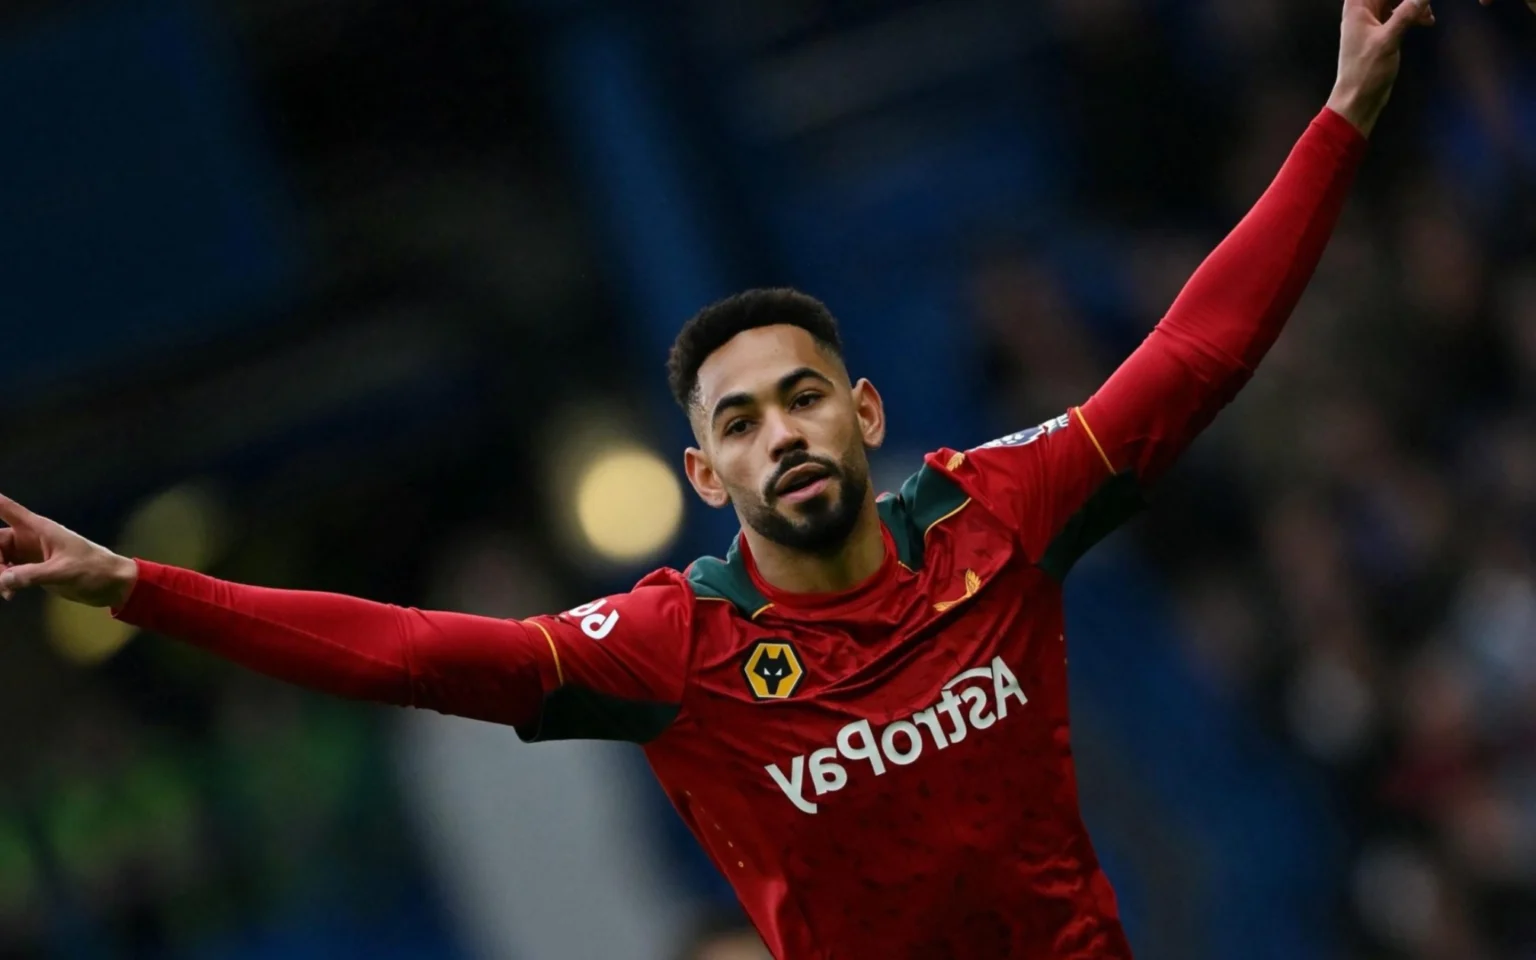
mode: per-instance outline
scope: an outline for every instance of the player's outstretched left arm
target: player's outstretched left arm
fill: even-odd
[[[202,648],[257,672],[322,693],[347,698],[420,708],[514,726],[527,738],[552,739],[576,737],[646,741],[662,733],[681,707],[692,605],[681,575],[661,570],[626,594],[605,598],[556,616],[511,620],[402,607],[334,593],[274,589],[221,580],[193,571],[121,556],[0,495],[0,597],[8,601],[20,591],[36,587],[73,602],[110,609],[114,617]]]

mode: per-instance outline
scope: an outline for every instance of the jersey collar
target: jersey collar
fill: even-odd
[[[823,614],[834,609],[844,609],[860,605],[887,586],[898,566],[897,552],[890,529],[882,521],[883,559],[877,570],[858,584],[845,590],[829,593],[798,593],[777,589],[762,578],[743,534],[739,534],[731,551],[743,566],[753,586],[773,608],[791,613],[796,612]]]
[[[889,528],[882,522],[884,558],[880,568],[863,582],[845,591],[825,594],[794,593],[777,589],[761,578],[743,535],[739,532],[723,560],[712,557],[701,558],[690,565],[687,574],[690,585],[698,596],[729,601],[746,617],[754,619],[771,608],[784,613],[824,613],[829,610],[859,604],[880,591],[900,565],[896,543]]]
[[[883,494],[877,501],[886,553],[881,569],[862,584],[836,594],[795,594],[777,590],[760,578],[741,534],[737,535],[724,560],[712,557],[700,558],[688,567],[687,574],[690,585],[697,596],[732,602],[742,614],[752,620],[770,608],[824,614],[830,609],[860,603],[892,578],[897,567],[916,572],[923,567],[926,533],[934,526],[962,510],[970,499],[958,483],[939,468],[935,455],[930,455],[926,464],[903,483],[898,494]]]

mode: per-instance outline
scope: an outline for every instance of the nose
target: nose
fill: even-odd
[[[770,445],[770,457],[776,463],[791,451],[808,449],[808,444],[803,434],[793,419],[776,412],[765,417],[764,426]]]

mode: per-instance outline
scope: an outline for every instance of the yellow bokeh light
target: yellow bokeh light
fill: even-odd
[[[195,570],[205,570],[220,557],[227,540],[228,516],[217,496],[204,486],[188,482],[165,491],[137,506],[128,518],[115,546],[116,552]],[[78,605],[48,594],[45,599],[44,617],[50,643],[62,657],[81,666],[93,666],[105,662],[126,645],[138,630],[111,617],[109,610]]]
[[[169,489],[138,506],[126,522],[116,548],[117,552],[175,566],[201,571],[206,570],[223,552],[228,524],[226,513],[217,497],[202,485],[187,483]]]
[[[137,628],[113,618],[108,610],[79,604],[48,594],[44,602],[45,622],[50,643],[58,653],[70,662],[85,666],[93,666],[104,662],[124,647],[137,632]]]
[[[661,553],[678,533],[683,518],[683,497],[680,483],[668,465],[655,453],[641,448],[623,447],[599,452],[580,470],[575,488],[575,509],[578,526],[589,547],[605,559],[620,562],[635,562]]]

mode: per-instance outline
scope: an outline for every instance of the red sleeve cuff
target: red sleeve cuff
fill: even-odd
[[[1369,142],[1366,136],[1349,121],[1330,107],[1325,106],[1313,122],[1312,126],[1323,133],[1328,140],[1346,154],[1355,157],[1362,156]]]
[[[110,613],[113,618],[135,625],[141,625],[140,619],[153,602],[152,595],[163,580],[167,569],[164,565],[154,563],[134,556],[134,561],[137,567],[137,577],[128,597],[121,607],[111,608]]]

